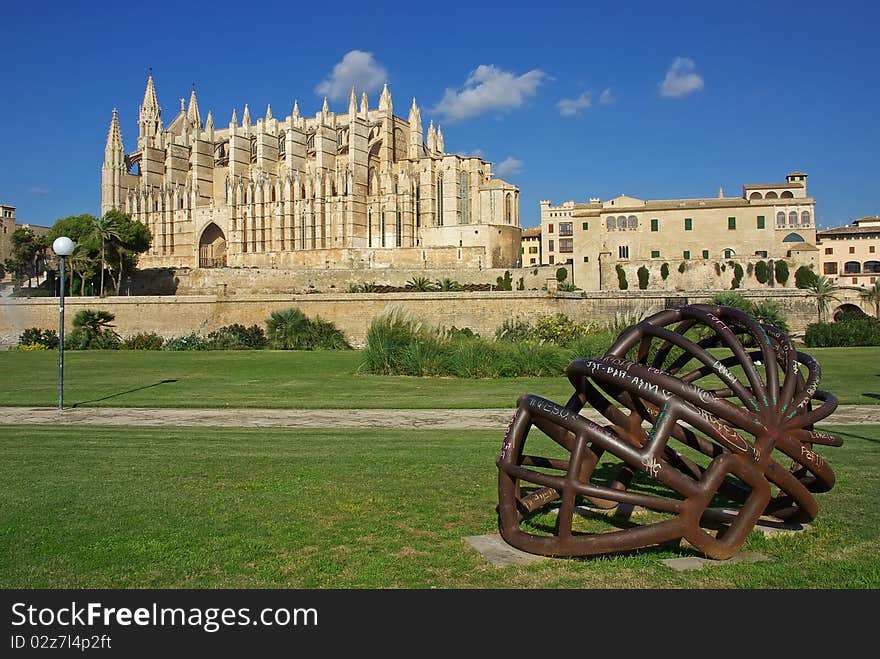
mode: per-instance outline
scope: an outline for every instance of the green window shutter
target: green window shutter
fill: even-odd
[[[657,232],[659,229],[659,220],[656,218],[654,218],[650,220],[651,224],[651,229],[649,229],[653,232]]]
[[[691,259],[690,258],[690,252],[689,250],[685,250],[683,253],[683,258],[687,260]]]
[[[686,231],[691,231],[692,229],[692,218],[685,218],[684,222]]]
[[[651,253],[651,258],[659,258],[660,256],[660,251],[658,250],[652,250]]]
[[[703,249],[702,254],[703,259],[708,259],[709,257],[709,250],[704,250]]]
[[[734,217],[728,217],[728,230],[735,230],[736,228],[736,218]]]
[[[586,231],[587,229],[588,231],[588,222],[583,222],[582,225],[582,230]]]
[[[764,229],[765,227],[765,217],[763,216],[757,216],[757,228],[760,229]]]

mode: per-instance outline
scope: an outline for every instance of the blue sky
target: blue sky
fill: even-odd
[[[0,202],[16,205],[18,221],[46,225],[69,214],[100,213],[100,166],[112,108],[118,108],[126,150],[135,148],[137,112],[151,67],[166,123],[195,84],[203,119],[211,109],[218,125],[226,125],[235,107],[240,119],[245,102],[256,119],[270,103],[275,117],[288,115],[296,98],[303,114],[315,114],[328,93],[331,109],[344,112],[352,80],[367,91],[373,108],[387,79],[397,114],[405,117],[413,96],[420,105],[425,130],[430,119],[442,126],[447,151],[479,154],[521,190],[520,215],[524,227],[538,224],[540,199],[583,201],[625,194],[643,198],[669,198],[741,194],[742,183],[780,182],[789,171],[805,170],[820,227],[838,226],[865,215],[880,214],[880,133],[876,124],[880,102],[879,2],[596,3],[388,2],[373,3],[140,3],[7,3],[2,11],[5,26],[0,65]]]

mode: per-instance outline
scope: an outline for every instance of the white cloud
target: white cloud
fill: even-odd
[[[685,57],[677,57],[672,64],[660,86],[661,95],[667,97],[683,97],[700,90],[704,87],[704,79],[695,72],[695,64],[693,60]]]
[[[511,176],[521,173],[523,166],[523,162],[513,157],[509,157],[497,165],[495,169],[495,174],[500,177]]]
[[[358,50],[352,50],[345,54],[341,61],[335,65],[332,72],[316,86],[315,91],[320,95],[326,96],[331,100],[344,100],[348,98],[352,87],[357,89],[359,95],[361,91],[374,92],[389,80],[386,69],[375,60],[372,53]]]
[[[534,95],[538,87],[548,76],[537,68],[518,76],[511,72],[502,70],[492,65],[479,65],[468,77],[462,89],[458,90],[447,88],[442,99],[433,111],[453,121],[466,119],[495,110],[503,111],[522,106],[526,99]]]
[[[45,196],[51,193],[48,188],[36,186],[28,188],[27,193],[33,194],[41,196]]]
[[[468,157],[477,157],[482,158],[486,155],[483,149],[478,148],[476,149],[467,150],[460,152],[460,155]]]
[[[610,105],[614,103],[615,99],[613,96],[610,88],[605,88],[601,93],[598,100],[599,104],[604,105]]]
[[[590,92],[584,92],[577,99],[563,98],[557,104],[560,114],[565,117],[570,117],[580,115],[583,110],[589,108],[592,103]]]

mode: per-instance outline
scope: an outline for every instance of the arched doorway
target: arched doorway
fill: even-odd
[[[833,317],[834,321],[836,322],[848,317],[865,317],[866,315],[864,311],[857,305],[849,303],[844,303],[835,310]]]
[[[223,267],[227,266],[226,251],[227,246],[225,236],[220,228],[216,224],[212,223],[207,226],[203,232],[199,242],[199,268],[208,268]]]

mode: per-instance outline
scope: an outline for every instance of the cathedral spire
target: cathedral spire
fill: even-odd
[[[266,122],[270,121],[273,117],[271,108],[271,104],[267,104],[267,108],[265,116]]]
[[[120,153],[124,153],[122,138],[118,118],[117,108],[113,108],[105,149],[105,163],[113,162],[113,156]]]
[[[159,106],[155,89],[152,73],[149,74],[143,101],[139,109],[139,117],[138,124],[139,128],[138,141],[138,148],[142,148],[145,146],[153,146],[156,136],[161,132],[161,110]]]
[[[436,152],[436,132],[433,124],[433,120],[430,120],[429,127],[427,137],[427,148],[430,153]]]
[[[367,98],[367,92],[363,92],[361,95],[361,116],[365,119],[367,118],[367,114],[370,110],[370,104]]]
[[[207,133],[208,141],[213,142],[214,136],[215,125],[214,124],[212,112],[209,110],[206,121],[205,126],[205,132]]]
[[[441,154],[445,152],[445,147],[443,135],[442,130],[439,124],[438,124],[436,136],[436,150]]]
[[[245,136],[248,136],[250,131],[251,121],[249,109],[247,102],[244,108],[242,120],[242,126],[245,132],[244,131]]]
[[[393,112],[393,107],[392,102],[391,95],[388,89],[387,83],[385,83],[379,101],[378,109],[381,111],[385,111],[389,114]]]
[[[349,105],[348,112],[350,116],[354,116],[357,112],[357,101],[356,94],[354,85],[352,87],[349,99]]]
[[[300,113],[298,105],[298,101],[295,99],[292,111],[292,118],[295,119],[299,119],[300,117]]]
[[[409,115],[410,130],[421,133],[422,129],[420,114],[420,111],[417,105],[415,97],[414,96]]]
[[[193,88],[190,95],[189,104],[187,111],[187,118],[193,126],[199,130],[202,128],[201,118],[198,106],[195,89]]]

